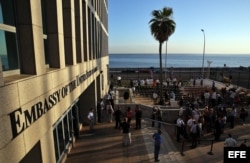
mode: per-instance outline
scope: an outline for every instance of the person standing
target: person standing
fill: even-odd
[[[134,86],[133,80],[130,80],[130,88],[133,88]]]
[[[222,119],[219,115],[216,120],[214,125],[215,131],[214,130],[215,141],[219,141],[220,139],[220,137],[222,133]]]
[[[156,118],[158,122],[158,127],[160,130],[161,126],[162,116],[162,112],[159,107],[157,107],[156,116]]]
[[[212,107],[215,107],[217,104],[217,95],[216,91],[213,91],[211,95],[211,103]]]
[[[233,136],[229,133],[228,136],[229,137],[225,139],[224,145],[227,147],[236,147],[237,144],[235,139],[231,137]]]
[[[241,143],[239,147],[245,148],[246,146],[247,148],[246,140],[243,140],[245,141]]]
[[[106,109],[109,119],[110,124],[111,123],[113,118],[112,116],[114,112],[114,110],[110,102],[111,101],[107,101]]]
[[[158,157],[159,157],[160,148],[162,141],[161,135],[162,133],[160,129],[158,129],[158,131],[152,135],[152,137],[154,140],[154,158],[155,162],[159,162],[160,161]]]
[[[179,116],[183,116],[184,110],[182,106],[181,106],[179,110]]]
[[[184,122],[182,118],[182,116],[178,116],[180,117],[178,118],[176,123],[177,127],[177,141],[180,142],[180,137],[181,135],[184,136],[183,131],[185,123]]]
[[[196,85],[196,79],[194,77],[193,82],[193,87],[197,86]]]
[[[135,129],[141,129],[141,124],[142,112],[139,105],[136,105],[135,111],[136,125]]]
[[[185,97],[181,96],[179,102],[179,106],[182,107],[183,107],[184,103],[184,98]]]
[[[104,106],[103,99],[99,99],[101,100],[97,103],[97,112],[98,122],[101,123],[102,113],[102,112],[104,108]]]
[[[114,112],[115,120],[115,129],[120,129],[121,125],[121,117],[122,113],[119,107],[118,107],[116,111]]]
[[[130,107],[128,107],[126,113],[127,121],[130,125],[131,124],[132,116],[133,118],[133,113]]]
[[[244,125],[246,117],[248,116],[248,112],[243,108],[241,108],[240,113],[240,118],[242,121],[242,125]]]
[[[212,86],[212,90],[215,90],[215,81],[213,79]]]
[[[205,104],[207,106],[211,105],[210,104],[210,94],[208,90],[206,90],[204,94]]]
[[[193,123],[190,129],[191,139],[192,137],[192,143],[191,148],[195,148],[197,145],[197,140],[200,130],[199,132],[199,128],[196,121],[194,120],[193,119]]]
[[[152,127],[154,127],[156,118],[156,112],[157,110],[155,105],[152,109],[152,116],[151,114],[152,122]]]
[[[229,93],[230,94],[229,97],[229,103],[233,108],[234,101],[236,94],[235,90],[230,90]]]
[[[121,125],[122,130],[123,134],[123,146],[126,146],[131,145],[131,137],[130,128],[130,124],[128,122],[128,118],[124,118],[124,119]]]
[[[177,79],[174,77],[172,81],[173,83],[174,90],[178,89],[177,88]]]
[[[203,87],[203,79],[201,78],[200,82],[200,86]]]
[[[237,111],[235,107],[233,107],[231,111],[229,119],[230,121],[230,127],[233,128],[234,128],[235,124],[235,118],[237,114]]]
[[[94,124],[94,117],[93,108],[90,108],[90,110],[87,117],[89,120],[89,131],[92,132],[93,132]]]

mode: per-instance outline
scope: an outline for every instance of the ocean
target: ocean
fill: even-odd
[[[112,68],[145,68],[154,67],[158,68],[159,66],[159,54],[109,54],[109,67]],[[229,55],[223,54],[205,54],[204,59],[204,68],[208,67],[208,61],[211,61],[210,67],[239,67],[241,66],[246,67],[250,67],[250,54],[227,54]],[[166,59],[166,54],[162,54],[162,64],[163,68],[166,67],[202,67],[203,55],[204,54],[167,54],[167,58]]]

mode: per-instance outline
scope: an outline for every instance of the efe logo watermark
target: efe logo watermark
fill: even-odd
[[[249,163],[250,161],[250,147],[224,147],[224,163],[231,163],[233,161],[240,161],[240,163]]]

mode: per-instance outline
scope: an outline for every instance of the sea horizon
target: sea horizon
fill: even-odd
[[[135,55],[139,54],[138,55],[144,54],[142,55],[146,54],[145,55],[151,54],[150,55],[152,54],[159,55],[159,53],[145,53],[139,52],[131,53],[133,52],[125,53],[115,53],[113,52],[108,54],[115,55],[119,55],[126,54],[130,55],[133,54],[131,55],[137,54]],[[241,53],[243,54],[239,53],[205,53],[205,55],[250,55],[250,52],[249,54],[247,53]],[[167,55],[171,54],[169,55],[204,55],[201,53],[167,53],[167,54]],[[162,55],[165,55],[166,54],[165,52],[162,52]]]
[[[159,67],[159,54],[155,53],[109,53],[110,62],[109,63],[109,67],[112,68],[134,68]],[[204,57],[204,67],[209,67],[207,66],[214,67],[250,67],[250,54],[218,54],[213,53],[209,54],[205,54]],[[203,58],[203,54],[195,53],[194,54],[190,53],[170,53],[166,55],[165,53],[162,53],[162,66],[165,67],[202,67]],[[207,63],[211,62],[210,65]]]

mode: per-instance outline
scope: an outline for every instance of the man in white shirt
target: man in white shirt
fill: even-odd
[[[190,135],[190,128],[192,127],[193,123],[193,117],[189,116],[187,122],[186,131],[188,135],[189,137]]]
[[[204,94],[205,101],[205,105],[209,106],[207,105],[209,105],[210,95],[209,91],[207,89],[206,92]]]
[[[89,120],[89,128],[90,132],[93,132],[94,122],[94,117],[93,108],[90,108],[90,110],[87,117]]]
[[[182,118],[182,116],[178,116],[180,117],[178,118],[176,123],[177,127],[177,141],[180,142],[180,137],[181,135],[184,136],[183,133],[185,123],[184,122]]]
[[[224,143],[226,147],[236,147],[237,144],[235,138],[234,140],[229,132],[228,136],[230,136],[224,140],[226,141]]]
[[[192,142],[191,148],[195,148],[197,145],[198,136],[200,131],[199,130],[199,126],[198,128],[197,123],[194,119],[193,122],[193,123],[190,129],[190,131]]]
[[[215,90],[213,93],[212,91],[211,100],[212,106],[213,108],[216,104],[217,100],[217,94]]]

